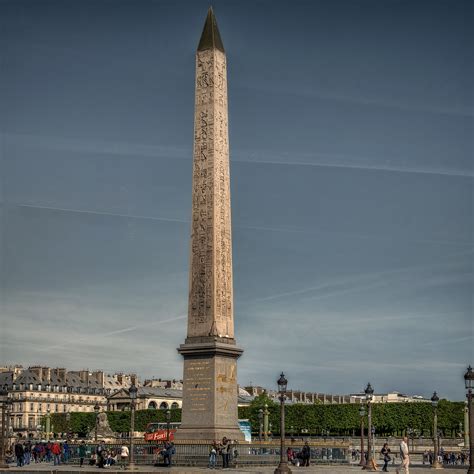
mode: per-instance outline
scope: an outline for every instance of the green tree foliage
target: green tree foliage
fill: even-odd
[[[320,435],[329,432],[330,435],[345,436],[359,433],[360,427],[359,404],[349,404],[328,405],[320,404],[295,404],[285,406],[286,432],[298,435],[305,430],[312,435]],[[386,403],[372,405],[372,422],[376,429],[376,434],[380,436],[399,435],[405,433],[408,427],[418,431],[425,436],[431,436],[433,413],[431,403]],[[258,431],[259,422],[258,413],[267,403],[273,433],[278,435],[280,428],[280,406],[263,394],[254,399],[249,407],[239,407],[238,413],[239,419],[249,419],[254,431]],[[84,437],[94,429],[95,413],[72,413],[68,428],[65,414],[51,414],[51,424],[56,432],[70,431]],[[438,407],[438,426],[446,436],[454,436],[459,428],[459,423],[463,421],[464,402],[452,402],[441,400]],[[166,422],[166,412],[162,410],[136,410],[135,431],[145,431],[147,424],[153,422]],[[130,411],[107,413],[111,429],[116,432],[128,432],[130,428]],[[171,414],[171,422],[179,422],[181,418],[181,409],[172,409]],[[367,428],[367,413],[364,422]]]

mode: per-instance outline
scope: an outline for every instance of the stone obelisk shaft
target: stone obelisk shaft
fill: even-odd
[[[219,439],[225,436],[235,439],[241,439],[242,435],[238,428],[237,415],[237,367],[236,360],[243,351],[236,346],[234,335],[232,273],[232,257],[227,91],[227,77],[226,56],[212,9],[210,8],[196,54],[195,110],[193,171],[191,248],[187,339],[178,349],[184,358],[184,375],[182,425],[176,435],[177,439]]]

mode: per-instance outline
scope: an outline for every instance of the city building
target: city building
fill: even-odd
[[[415,403],[420,402],[431,403],[431,400],[423,397],[419,395],[408,395],[395,391],[387,393],[379,394],[373,394],[372,403]],[[365,393],[357,393],[355,394],[351,394],[350,397],[355,400],[355,403],[362,403],[365,399]]]
[[[100,371],[83,370],[79,371],[68,371],[64,368],[54,368],[39,366],[33,366],[26,369],[20,366],[16,366],[0,371],[0,386],[8,391],[12,403],[9,415],[9,425],[14,434],[25,436],[34,436],[37,431],[41,431],[45,416],[49,413],[92,412],[97,404],[104,411],[107,406],[107,397],[124,387],[129,387],[132,381],[138,382],[135,375],[114,374],[110,375]]]
[[[163,409],[161,410],[181,408],[183,395],[182,384],[180,388],[171,388],[160,386],[152,386],[148,385],[138,388],[136,406],[136,410],[155,409]],[[124,388],[109,396],[107,400],[107,406],[109,411],[124,411],[129,410],[131,401],[129,395],[128,389]],[[248,406],[254,398],[245,390],[239,387],[238,390],[238,406]]]
[[[289,390],[287,393],[286,403],[291,404],[295,404],[299,403],[306,404],[313,404],[317,403],[328,404],[357,403],[350,395],[344,395],[326,394],[314,392],[308,392],[297,390]],[[279,402],[279,393],[274,390],[268,390],[260,386],[251,386],[253,385],[245,387],[245,390],[253,397],[266,393],[268,397],[276,402]]]

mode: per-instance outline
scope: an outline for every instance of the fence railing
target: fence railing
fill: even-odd
[[[276,443],[249,443],[233,444],[230,454],[230,464],[242,466],[247,465],[277,465],[280,458],[280,446]],[[175,448],[175,453],[172,457],[172,464],[186,466],[207,466],[209,462],[209,457],[211,446],[206,443],[176,443]],[[343,446],[340,442],[333,446],[310,446],[312,460],[321,463],[349,463],[351,453],[347,444]],[[136,443],[134,447],[134,460],[136,464],[147,465],[160,465],[165,461],[160,454],[163,448],[163,444],[154,444]],[[79,463],[79,444],[70,444],[68,462],[73,463]],[[109,443],[104,446],[106,451],[113,457],[120,454],[122,444]],[[91,443],[86,445],[86,456],[83,464],[88,464],[92,454],[96,452],[97,444]],[[304,443],[291,443],[292,450],[297,454],[302,450]],[[221,464],[221,458],[217,455],[217,463]]]

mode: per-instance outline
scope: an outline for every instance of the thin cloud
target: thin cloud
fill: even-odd
[[[15,203],[8,203],[13,206],[19,207],[50,210],[62,212],[79,213],[85,214],[100,215],[132,219],[141,219],[159,221],[168,222],[185,223],[189,223],[190,221],[186,219],[174,218],[166,217],[146,216],[129,214],[125,214],[102,211],[87,210],[74,208],[67,208],[56,206],[48,206],[37,204]]]
[[[291,155],[269,150],[250,151],[235,149],[232,152],[231,162],[245,164],[260,164],[276,166],[303,166],[333,168],[341,168],[372,171],[425,174],[469,178],[474,177],[474,170],[461,170],[442,168],[425,168],[409,166],[401,166],[376,163],[367,163],[366,157],[342,155],[334,153],[320,153],[316,152],[306,153],[291,152]],[[138,156],[171,159],[179,159],[192,160],[192,148],[182,147],[147,145],[125,142],[113,142],[92,140],[87,138],[81,139],[74,139],[62,137],[12,133],[8,132],[1,134],[6,142],[27,147],[86,153],[92,153],[122,156]],[[282,157],[276,161],[275,156]]]
[[[323,90],[318,84],[318,88],[312,88],[310,89],[299,84],[298,86],[289,88],[283,88],[269,82],[261,83],[252,80],[252,83],[248,82],[240,87],[250,90],[256,90],[268,94],[276,94],[280,96],[285,96],[294,95],[301,96],[306,98],[311,97],[327,100],[337,101],[377,107],[390,108],[412,112],[428,113],[432,114],[447,115],[466,117],[473,117],[474,113],[473,109],[464,105],[459,105],[455,107],[430,105],[431,104],[418,104],[411,102],[410,103],[399,100],[393,100],[385,98],[379,98],[365,97],[361,95],[354,96],[345,94],[336,93],[329,90]]]

